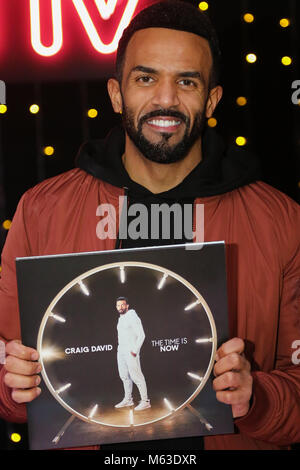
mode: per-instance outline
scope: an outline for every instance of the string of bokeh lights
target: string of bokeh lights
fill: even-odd
[[[247,63],[254,64],[258,61],[258,55],[254,52],[247,52],[244,57]],[[248,24],[251,24],[255,22],[255,17],[252,13],[248,12],[242,15],[242,21]],[[47,145],[41,150],[45,156],[53,156],[55,153],[55,148],[51,145]],[[293,63],[293,58],[287,55],[280,58],[281,64],[285,67],[291,66]],[[236,97],[236,105],[240,107],[245,107],[248,103],[247,97],[242,96]],[[278,25],[283,29],[290,27],[291,22],[289,18],[282,18],[278,21]],[[86,111],[87,118],[94,119],[99,116],[99,110],[92,108]],[[236,145],[243,146],[247,144],[247,138],[243,136],[236,136],[235,141]],[[34,114],[38,114],[40,110],[39,104],[32,104],[29,108],[30,113]],[[218,123],[216,117],[212,117],[207,121],[208,127],[216,127]],[[200,2],[198,6],[200,10],[205,11],[209,9],[209,2]],[[6,114],[8,110],[7,105],[1,104],[0,107],[0,114]],[[298,105],[300,105],[300,101],[299,99]]]

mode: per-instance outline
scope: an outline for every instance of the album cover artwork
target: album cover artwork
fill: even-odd
[[[54,449],[137,441],[141,441],[233,433],[232,408],[217,401],[212,385],[215,351],[228,337],[225,249],[225,242],[213,242],[189,249],[183,245],[21,258],[16,259],[22,338],[24,344],[38,349],[42,366],[41,395],[27,406],[30,449]]]

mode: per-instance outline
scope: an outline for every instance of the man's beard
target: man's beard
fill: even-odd
[[[123,105],[122,117],[123,115],[123,123],[125,130],[129,137],[144,157],[156,163],[173,163],[184,159],[194,144],[200,137],[203,131],[205,123],[205,114],[199,111],[196,115],[192,128],[189,133],[190,125],[190,118],[177,111],[167,110],[162,109],[148,113],[139,120],[137,129],[134,124],[133,113]],[[173,133],[161,133],[161,141],[157,143],[150,142],[144,135],[142,131],[142,127],[145,122],[150,119],[158,116],[166,116],[181,119],[185,126],[185,131],[181,141],[173,145],[169,145],[168,141],[172,137]]]

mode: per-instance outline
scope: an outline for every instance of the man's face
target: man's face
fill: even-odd
[[[119,300],[121,301],[117,301],[116,305],[117,311],[118,309],[119,314],[123,314],[127,312],[128,311],[128,307],[129,307],[125,300]]]
[[[212,58],[208,42],[195,34],[161,28],[151,28],[137,31],[132,37],[127,47],[120,96],[124,125],[127,135],[142,154],[150,160],[161,163],[171,163],[180,160],[186,156],[196,141],[200,139],[204,124],[209,112],[209,83],[212,64]]]

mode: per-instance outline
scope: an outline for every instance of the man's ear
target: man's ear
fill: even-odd
[[[208,118],[212,117],[216,107],[220,100],[221,100],[223,92],[223,88],[221,86],[217,86],[211,90],[210,91],[209,96],[206,107],[206,117]]]
[[[107,83],[107,88],[113,108],[116,113],[121,113],[122,111],[122,98],[119,81],[114,78],[110,78]]]

